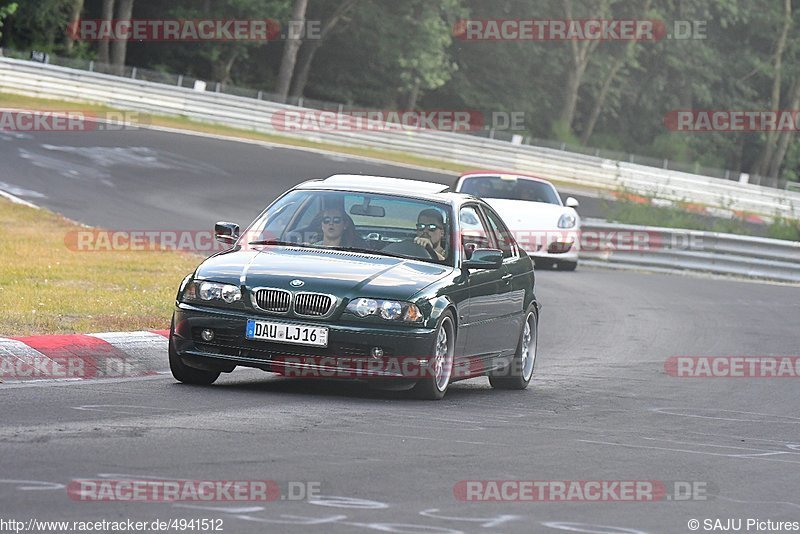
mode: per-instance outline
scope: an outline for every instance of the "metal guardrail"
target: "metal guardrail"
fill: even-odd
[[[636,226],[607,222],[595,219],[584,219],[582,223],[582,242],[591,244],[580,251],[580,261],[593,265],[639,269],[700,271],[708,273],[786,282],[800,283],[800,242],[788,241],[730,234],[657,227]]]
[[[727,213],[741,211],[767,216],[797,217],[800,213],[800,192],[792,192],[697,175],[526,145],[517,145],[505,141],[431,130],[335,131],[285,132],[272,123],[276,112],[301,111],[305,109],[262,100],[212,92],[202,92],[187,88],[0,57],[0,91],[47,98],[99,103],[119,108],[155,114],[184,116],[197,120],[325,143],[393,151],[476,167],[529,173],[564,182],[603,189],[621,189],[669,200],[701,203]]]

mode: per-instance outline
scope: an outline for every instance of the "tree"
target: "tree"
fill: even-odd
[[[302,43],[302,35],[290,35],[291,32],[287,32],[281,64],[276,87],[277,99],[281,102],[285,102],[288,94],[295,67],[297,55]],[[308,0],[295,0],[294,3],[290,22],[301,27],[305,27],[305,16],[308,4]]]
[[[98,55],[97,59],[99,63],[106,64],[111,64],[110,55],[110,41],[106,40],[102,40],[98,42]],[[102,0],[102,5],[101,18],[104,23],[108,23],[110,24],[114,17],[115,0]]]
[[[152,68],[179,73],[225,84],[248,85],[272,89],[274,77],[278,67],[280,47],[276,43],[259,40],[248,41],[240,40],[202,41],[161,43],[157,42],[130,43],[129,56],[138,64]],[[194,20],[202,19],[221,20],[242,20],[269,19],[277,24],[289,18],[292,0],[173,0],[166,8],[162,5],[139,1],[136,5],[137,17]]]
[[[558,120],[561,126],[566,132],[571,132],[573,121],[578,100],[579,92],[583,79],[584,74],[591,58],[591,55],[600,43],[600,40],[587,40],[581,41],[569,40],[571,65],[568,70],[564,88],[564,98]],[[605,0],[595,1],[591,4],[589,19],[596,19],[605,18],[608,13],[608,4]],[[565,18],[570,21],[574,19],[572,0],[562,0]]]
[[[69,22],[69,28],[77,28],[84,5],[84,0],[71,0]],[[69,55],[72,53],[74,42],[71,32],[67,31],[64,36],[64,44],[65,52]]]
[[[126,58],[128,39],[119,37],[111,42],[110,58],[113,71],[117,74],[123,74],[126,62]],[[116,20],[128,20],[132,19],[134,0],[118,0],[116,8]]]
[[[359,0],[343,0],[334,10],[329,16],[325,18],[320,29],[320,33],[317,39],[309,39],[304,42],[300,49],[291,90],[290,95],[295,98],[303,96],[303,95],[312,63],[317,51],[331,32],[346,18],[347,13],[354,7]]]
[[[456,0],[441,0],[437,3],[427,2],[415,2],[410,13],[405,16],[401,27],[412,29],[407,42],[399,51],[398,64],[400,68],[400,91],[406,95],[405,109],[414,109],[422,92],[438,88],[445,84],[451,77],[457,66],[450,57],[449,48],[452,42],[452,29],[457,17],[460,13],[460,3]]]
[[[623,67],[630,63],[634,62],[636,54],[641,45],[636,41],[632,40],[627,43],[613,60],[602,81],[587,123],[582,130],[580,138],[581,144],[586,145],[593,133],[601,113],[602,113],[612,87]],[[645,0],[640,16],[646,14],[650,8],[650,0]]]
[[[788,40],[789,32],[792,26],[792,11],[791,0],[784,0],[782,8],[781,27],[776,43],[772,63],[772,84],[769,102],[769,109],[776,110],[781,109],[781,98],[784,69],[783,62]],[[780,166],[780,161],[785,153],[778,150],[778,140],[781,134],[776,131],[768,131],[765,136],[764,144],[758,159],[753,168],[753,174],[773,176],[773,170],[777,175],[777,170]],[[780,153],[780,158],[776,157]]]
[[[9,16],[14,14],[18,8],[18,4],[13,3],[8,5],[0,7],[0,39],[2,36],[2,30],[4,23],[5,19]]]

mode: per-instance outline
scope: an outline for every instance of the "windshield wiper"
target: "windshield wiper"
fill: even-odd
[[[283,246],[302,247],[307,246],[300,243],[289,242],[277,240],[258,240],[247,243],[250,245],[276,245]]]
[[[405,255],[397,253],[387,252],[383,250],[375,250],[367,248],[359,247],[325,247],[331,249],[352,252],[360,252],[372,254],[377,255],[381,255],[403,259],[419,260],[426,261],[430,258],[423,258],[412,256]]]

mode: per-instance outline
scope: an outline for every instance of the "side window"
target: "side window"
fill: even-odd
[[[472,206],[465,206],[460,209],[459,218],[461,229],[461,242],[465,258],[469,259],[476,248],[491,248],[492,244],[489,233],[484,225],[476,207]]]
[[[516,257],[518,254],[514,240],[511,234],[506,226],[497,214],[488,209],[484,209],[488,222],[494,235],[495,239],[503,253],[504,258]]]

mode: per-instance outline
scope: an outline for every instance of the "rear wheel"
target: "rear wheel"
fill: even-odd
[[[173,340],[173,328],[170,333],[168,349],[170,369],[174,378],[183,383],[197,385],[209,385],[215,382],[220,375],[220,371],[207,371],[190,367],[183,363],[180,357],[174,349]]]
[[[537,351],[538,331],[538,318],[533,309],[529,309],[520,336],[516,353],[509,367],[489,375],[490,384],[497,389],[510,389],[521,390],[527,388],[534,370]]]
[[[419,398],[430,400],[439,400],[443,398],[449,385],[453,367],[455,340],[455,331],[453,319],[450,312],[445,312],[439,322],[434,339],[432,359],[426,369],[425,376],[419,380],[412,390],[415,395]]]
[[[576,270],[577,266],[577,261],[573,262],[569,261],[562,261],[557,264],[558,266],[558,270],[563,271],[572,271]]]

